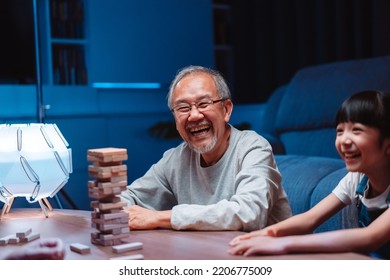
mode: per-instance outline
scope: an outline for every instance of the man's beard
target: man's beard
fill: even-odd
[[[198,147],[196,147],[189,143],[188,144],[191,149],[196,152],[202,154],[209,152],[214,148],[217,142],[217,137],[214,135],[212,138],[212,142],[204,146]]]

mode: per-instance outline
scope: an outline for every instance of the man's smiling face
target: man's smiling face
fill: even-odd
[[[177,85],[173,93],[173,108],[177,107],[191,105],[191,110],[187,113],[182,113],[174,110],[174,114],[176,122],[176,127],[179,133],[192,149],[202,154],[211,152],[221,144],[226,131],[226,124],[229,120],[232,106],[230,100],[224,100],[207,106],[206,110],[200,110],[194,105],[199,105],[203,108],[202,104],[220,99],[214,81],[211,76],[205,73],[193,73],[183,78]]]

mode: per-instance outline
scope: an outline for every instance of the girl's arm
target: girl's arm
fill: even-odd
[[[288,252],[345,252],[350,251],[363,253],[367,254],[375,251],[385,244],[390,241],[390,209],[388,209],[367,227],[363,228],[345,229],[334,231],[302,236],[291,236],[291,241],[287,244]]]
[[[259,236],[242,241],[238,243],[228,251],[232,254],[242,254],[247,256],[255,254],[281,254],[301,252],[350,252],[369,253],[375,251],[390,240],[390,208],[379,217],[366,228],[347,229],[315,234],[300,235],[280,237]]]
[[[229,244],[234,245],[243,240],[249,239],[258,236],[271,236],[276,237],[294,235],[299,235],[311,233],[312,231],[340,210],[345,206],[332,192],[330,195],[329,195],[312,208],[304,213],[293,216],[290,218],[276,224],[272,225],[260,230],[241,235],[233,239]]]

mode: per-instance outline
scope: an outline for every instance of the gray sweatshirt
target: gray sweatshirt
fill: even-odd
[[[208,167],[201,167],[200,154],[192,151],[185,142],[165,152],[162,158],[148,170],[144,176],[134,181],[122,194],[122,199],[126,200],[129,205],[139,205],[146,208],[156,210],[172,210],[171,217],[171,225],[173,229],[180,230],[186,229],[197,230],[236,230],[253,231],[285,219],[291,216],[291,211],[286,194],[281,185],[281,177],[275,162],[270,144],[262,137],[253,131],[239,131],[232,126],[229,146],[222,158],[215,165]]]

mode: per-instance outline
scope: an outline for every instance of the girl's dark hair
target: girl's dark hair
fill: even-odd
[[[336,115],[336,125],[343,122],[356,122],[379,129],[383,137],[386,138],[390,137],[390,94],[379,91],[371,90],[359,92],[353,95],[343,102]]]

